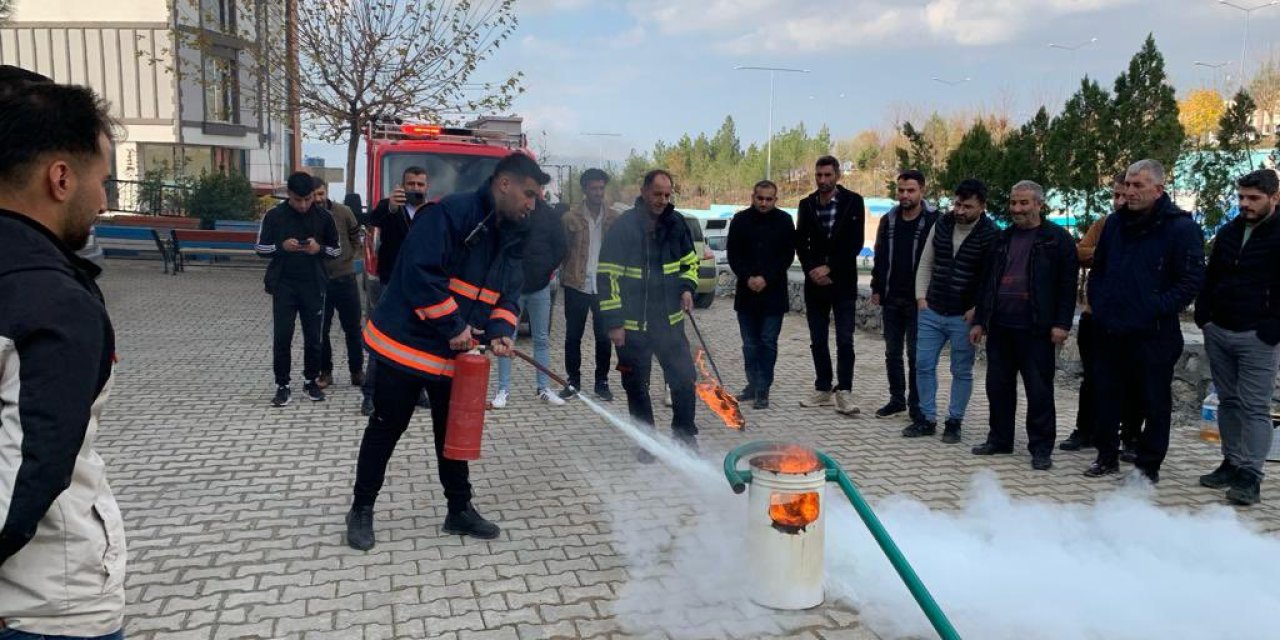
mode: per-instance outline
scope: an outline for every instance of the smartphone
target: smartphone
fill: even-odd
[[[406,202],[416,207],[422,205],[425,201],[426,194],[422,192],[412,191],[406,191],[405,194]]]

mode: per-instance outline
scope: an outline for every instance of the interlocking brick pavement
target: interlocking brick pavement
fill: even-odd
[[[532,371],[516,364],[511,407],[488,415],[484,457],[472,467],[478,508],[505,528],[501,538],[486,542],[440,534],[444,505],[434,470],[426,416],[417,417],[392,460],[376,517],[378,545],[371,553],[352,551],[341,540],[363,420],[358,413],[359,394],[340,373],[327,401],[272,408],[269,301],[257,270],[192,268],[179,277],[163,275],[154,264],[111,261],[102,280],[118,335],[120,364],[99,440],[129,530],[128,631],[131,638],[442,638],[451,640],[580,637],[665,637],[615,609],[645,583],[676,594],[671,572],[634,565],[636,553],[663,556],[679,524],[704,509],[686,481],[658,466],[638,466],[625,439],[579,403],[556,409],[534,402]],[[811,386],[812,372],[803,317],[789,315],[784,326],[773,410],[749,413],[749,431],[743,435],[720,428],[704,408],[697,413],[708,458],[750,439],[792,439],[818,445],[839,459],[871,500],[902,493],[943,509],[959,509],[973,473],[992,468],[1012,496],[1085,503],[1114,483],[1081,477],[1091,453],[1059,453],[1050,473],[1032,473],[1021,433],[1018,455],[977,459],[967,450],[985,437],[986,402],[978,382],[961,446],[900,438],[901,421],[869,417],[887,394],[878,336],[858,334],[855,397],[865,413],[855,420],[795,404]],[[694,592],[681,615],[681,637],[871,638],[854,611],[831,602],[813,611],[776,613]],[[1216,448],[1196,441],[1194,425],[1178,425],[1156,500],[1161,505],[1192,507],[1221,502],[1221,495],[1195,487],[1195,478],[1218,462]],[[740,343],[729,299],[698,313],[731,390],[742,384]],[[1274,499],[1244,513],[1266,532],[1280,530],[1280,509]],[[1074,421],[1076,391],[1065,383],[1058,389],[1060,438]],[[554,310],[553,367],[560,369],[562,310]],[[626,548],[637,538],[654,541],[651,549]],[[301,368],[300,338],[295,341],[295,369]],[[659,425],[671,415],[657,403]]]

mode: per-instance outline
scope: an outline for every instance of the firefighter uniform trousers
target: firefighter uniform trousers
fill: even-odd
[[[619,366],[623,387],[626,393],[630,415],[639,422],[650,427],[654,426],[654,419],[650,388],[652,361],[656,355],[672,395],[673,415],[671,426],[677,438],[697,435],[697,428],[694,422],[695,408],[695,372],[689,344],[683,329],[683,320],[673,325],[664,320],[651,322],[645,331],[626,329],[624,346],[618,348]]]
[[[370,418],[360,447],[354,491],[354,506],[370,506],[374,504],[384,482],[386,468],[398,442],[407,429],[423,389],[429,397],[437,469],[447,502],[449,514],[465,511],[472,497],[472,490],[469,480],[468,462],[447,459],[443,455],[452,379],[445,377],[422,377],[382,363],[375,370],[374,411]]]

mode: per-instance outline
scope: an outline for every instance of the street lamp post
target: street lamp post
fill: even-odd
[[[962,79],[956,80],[947,79],[934,76],[931,80],[950,86],[955,86],[963,84],[971,81],[971,77],[966,77]]]
[[[1240,59],[1239,77],[1240,87],[1242,90],[1245,79],[1245,66],[1251,14],[1255,11],[1280,4],[1280,0],[1273,0],[1263,4],[1250,7],[1246,7],[1227,0],[1218,0],[1218,3],[1224,6],[1232,8],[1244,12],[1246,17],[1244,33],[1242,41],[1242,51]]]
[[[1047,47],[1060,49],[1075,52],[1092,44],[1097,42],[1098,38],[1092,36],[1089,40],[1072,45],[1067,45],[1056,43],[1049,43]]]
[[[1220,87],[1219,82],[1219,75],[1224,67],[1231,64],[1230,60],[1217,63],[1209,63],[1201,61],[1194,61],[1194,65],[1207,68],[1213,70],[1213,78],[1214,90],[1219,90],[1220,88],[1225,91],[1225,85]],[[1229,73],[1226,77],[1227,81],[1231,80]]]
[[[622,133],[610,132],[582,132],[581,135],[601,138],[608,137],[614,137],[612,138],[622,137]],[[599,150],[601,169],[605,169],[605,158],[603,150],[604,141],[600,139],[598,150]]]
[[[765,71],[769,72],[769,94],[768,117],[768,130],[766,164],[766,180],[771,180],[771,155],[772,135],[773,101],[774,75],[778,72],[801,73],[809,73],[808,69],[801,69],[778,67],[750,66],[740,66],[733,67],[735,70],[754,71]]]

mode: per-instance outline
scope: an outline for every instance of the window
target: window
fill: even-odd
[[[212,122],[238,124],[239,120],[238,105],[239,95],[238,68],[234,60],[215,56],[207,56],[205,60],[205,121]]]
[[[381,190],[377,195],[385,198],[402,179],[404,170],[411,166],[417,166],[427,169],[429,187],[428,200],[435,200],[453,193],[478,190],[491,176],[501,157],[427,152],[423,153],[396,153],[383,156],[381,172]]]
[[[222,33],[229,34],[234,32],[236,21],[236,6],[237,0],[200,0],[201,21],[205,29]]]

